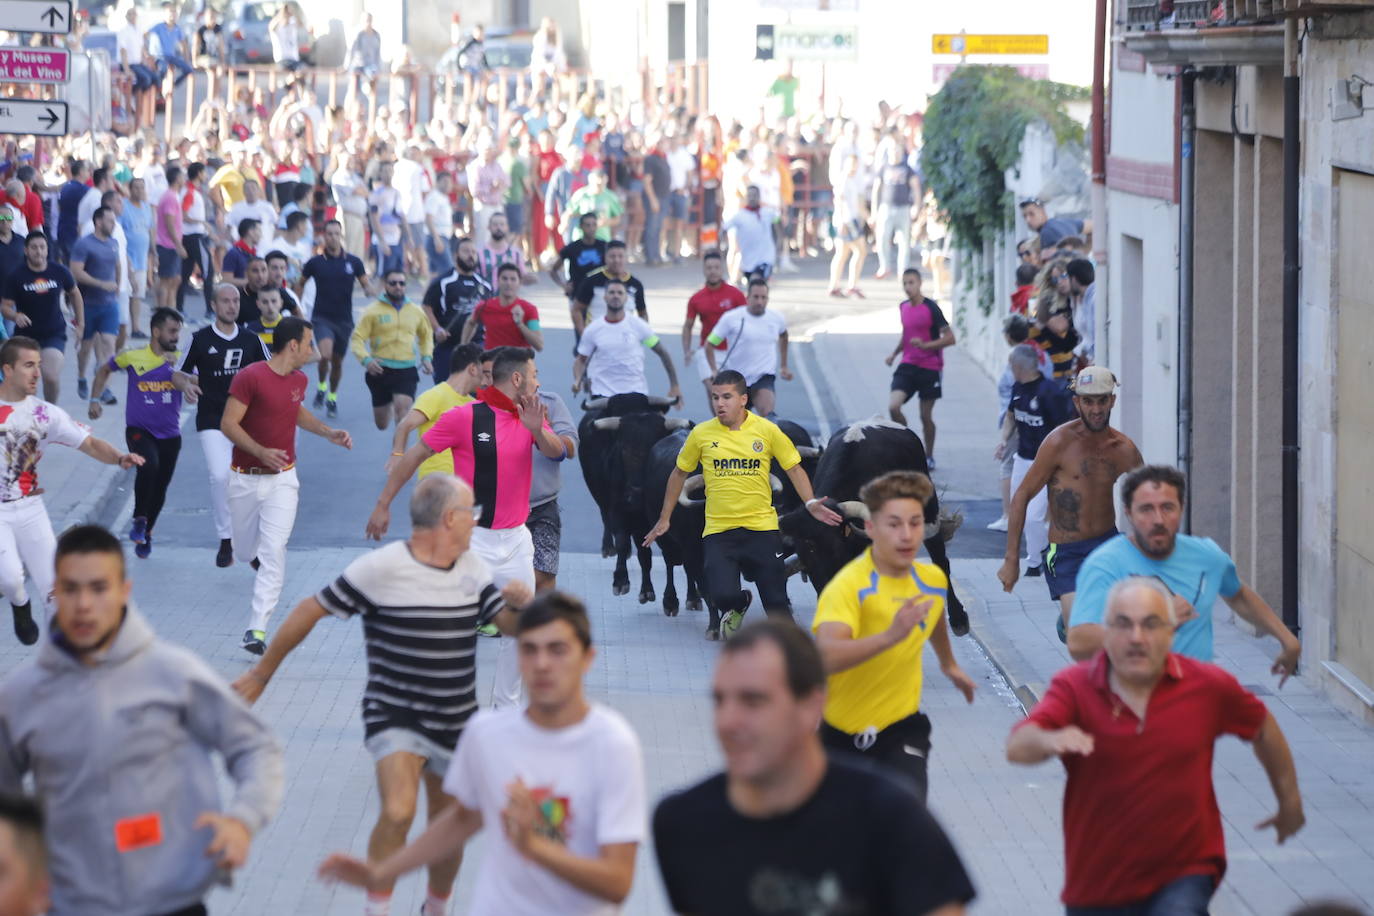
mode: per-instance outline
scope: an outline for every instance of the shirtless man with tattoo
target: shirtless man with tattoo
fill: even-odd
[[[1048,486],[1050,525],[1044,568],[1051,599],[1060,601],[1061,617],[1057,625],[1061,641],[1066,640],[1065,629],[1072,608],[1078,567],[1097,546],[1116,535],[1113,487],[1118,477],[1144,463],[1139,450],[1129,437],[1109,426],[1118,381],[1109,369],[1089,366],[1077,375],[1073,400],[1080,418],[1061,425],[1045,437],[1027,474],[1012,497],[1009,513],[1005,560],[997,576],[1008,593],[1018,581],[1020,542],[1030,499],[1043,487]]]

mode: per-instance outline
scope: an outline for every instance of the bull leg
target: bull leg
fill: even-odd
[[[678,615],[680,608],[679,596],[675,586],[675,573],[676,565],[665,556],[664,560],[665,572],[665,588],[662,607],[665,616],[674,617]]]
[[[641,587],[638,598],[640,605],[656,601],[656,593],[651,579],[652,559],[652,549],[638,545],[636,550],[641,572]],[[639,539],[635,538],[637,544]]]
[[[949,580],[949,586],[946,599],[946,611],[951,631],[957,636],[967,635],[969,628],[969,620],[965,609],[955,592],[945,541],[938,535],[923,542],[926,550],[931,559],[946,575]]]
[[[702,602],[697,581],[688,568],[684,566],[687,589],[686,608],[690,611],[698,611],[702,610]]]
[[[617,555],[617,551],[612,526],[604,509],[601,514],[603,522],[603,537],[601,550],[603,558],[610,558]]]
[[[613,578],[613,594],[617,596],[628,594],[630,587],[628,571],[628,559],[630,551],[630,536],[627,530],[616,530],[613,536],[615,563]]]

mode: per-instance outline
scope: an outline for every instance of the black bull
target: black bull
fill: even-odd
[[[686,580],[686,605],[689,610],[700,610],[703,597],[710,614],[707,635],[719,634],[720,616],[719,608],[704,589],[704,559],[702,539],[705,523],[705,503],[698,485],[700,478],[693,474],[672,513],[669,531],[657,541],[666,565],[666,583],[662,608],[667,616],[676,616],[680,607],[675,581],[675,567],[683,567]],[[652,446],[644,486],[644,520],[651,527],[659,516],[670,475],[676,466],[677,457],[689,434],[685,429],[669,433]],[[816,472],[819,452],[805,428],[791,421],[779,420],[778,425],[797,447],[802,456],[802,466],[810,478]],[[774,462],[773,473],[781,485],[775,490],[774,503],[781,514],[801,505],[801,500],[782,470]]]
[[[858,500],[859,489],[872,479],[894,470],[909,470],[930,473],[921,438],[909,429],[885,423],[858,424],[837,431],[828,442],[812,480],[814,492],[838,503]],[[845,564],[861,553],[869,545],[866,537],[856,531],[851,520],[833,528],[818,521],[802,506],[780,516],[780,531],[818,593]],[[929,557],[949,577],[950,567],[943,537],[937,532],[923,542]],[[947,604],[950,627],[957,632],[967,630],[967,615],[950,581]],[[940,508],[937,495],[924,507],[928,532],[938,528]]]

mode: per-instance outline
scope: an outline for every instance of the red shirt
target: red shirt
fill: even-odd
[[[1094,907],[1122,906],[1142,901],[1181,876],[1207,874],[1219,883],[1226,869],[1224,835],[1212,779],[1215,739],[1228,733],[1249,741],[1256,735],[1269,713],[1263,703],[1220,667],[1170,653],[1163,676],[1150,697],[1143,722],[1110,690],[1106,652],[1101,651],[1092,659],[1069,667],[1056,674],[1045,696],[1018,727],[1031,723],[1050,731],[1074,724],[1095,738],[1092,754],[1062,757],[1068,777],[1063,804],[1066,877],[1061,899],[1067,906]]]
[[[745,294],[732,284],[723,282],[717,287],[704,286],[689,299],[687,310],[687,318],[699,317],[701,321],[701,341],[704,347],[707,338],[723,314],[727,311],[746,304],[747,300]],[[726,344],[722,343],[718,348],[723,349]]]
[[[1024,285],[1018,287],[1011,295],[1011,311],[1013,314],[1028,315],[1029,301],[1034,290],[1034,285]]]
[[[268,361],[254,363],[238,372],[231,383],[229,395],[246,405],[246,411],[241,422],[242,430],[262,447],[286,451],[290,466],[295,464],[295,436],[299,410],[304,401],[308,382],[304,373],[297,370],[283,377],[274,370]],[[234,446],[231,467],[241,469],[266,467],[262,462]]]
[[[509,308],[503,306],[498,296],[482,301],[476,308],[473,317],[482,324],[485,333],[483,345],[487,350],[502,346],[529,347],[528,343],[511,316],[512,309],[517,305],[524,309],[524,324],[532,330],[539,329],[539,315],[536,306],[524,299],[516,299]]]

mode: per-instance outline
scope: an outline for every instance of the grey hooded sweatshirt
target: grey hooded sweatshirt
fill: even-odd
[[[154,916],[198,904],[219,875],[215,861],[204,854],[212,838],[211,828],[192,829],[202,812],[220,812],[242,820],[255,835],[277,811],[282,796],[284,772],[281,749],[264,724],[210,667],[190,651],[159,640],[144,617],[130,604],[114,642],[88,666],[49,637],[34,658],[0,682],[0,791],[19,792],[25,773],[33,773],[35,793],[45,806],[54,905],[49,916]],[[211,751],[222,755],[236,792],[227,809],[221,805]]]

